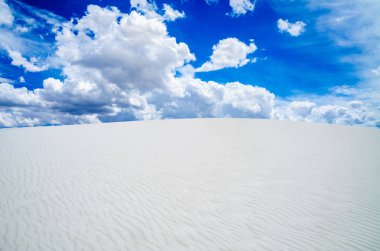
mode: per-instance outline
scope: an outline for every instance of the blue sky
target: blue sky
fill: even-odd
[[[282,0],[156,1],[137,0],[127,1],[28,1],[0,0],[0,127],[87,123],[134,120],[195,117],[243,117],[281,119],[353,125],[380,126],[379,84],[380,68],[379,45],[380,21],[376,14],[380,6],[372,1],[320,1]]]

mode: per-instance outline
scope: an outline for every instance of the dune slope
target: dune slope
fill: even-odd
[[[360,128],[277,121],[238,119],[197,119],[193,120],[173,120],[12,129],[0,129],[0,250],[238,250],[380,250],[380,131],[372,128]]]

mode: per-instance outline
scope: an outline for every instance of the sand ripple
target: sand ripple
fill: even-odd
[[[185,120],[159,121],[0,130],[0,251],[27,250],[253,250],[380,250],[380,131],[373,129],[342,127],[288,122],[233,119],[210,119],[206,120]]]

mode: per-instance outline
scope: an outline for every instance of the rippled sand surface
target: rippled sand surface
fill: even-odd
[[[0,130],[0,251],[32,250],[218,250],[380,250],[380,129],[360,128],[277,121],[238,119],[194,119],[101,124]]]

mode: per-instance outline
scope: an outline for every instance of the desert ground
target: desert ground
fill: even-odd
[[[242,119],[185,119],[65,126],[0,129],[0,251],[89,250],[319,250],[380,250],[380,129],[268,120]]]

